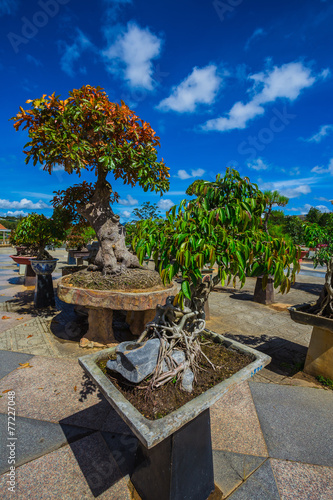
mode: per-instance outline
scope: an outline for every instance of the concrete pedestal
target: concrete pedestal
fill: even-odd
[[[182,500],[186,499],[197,500],[206,500],[214,489],[214,479],[209,408],[193,420],[152,448],[148,449],[139,442],[136,457],[135,468],[130,480],[143,500]]]
[[[143,332],[146,324],[154,319],[156,313],[156,309],[147,309],[149,310],[137,311],[128,311],[126,317],[126,321],[130,328],[131,334],[139,336]]]
[[[37,280],[35,290],[34,300],[34,304],[36,308],[42,308],[50,306],[55,306],[54,290],[53,287],[52,274],[44,275],[37,275]]]
[[[33,286],[37,285],[36,275],[31,266],[31,264],[27,264],[29,265],[26,265],[25,275],[24,282],[24,286]]]
[[[274,279],[272,278],[268,278],[268,280],[267,285],[265,289],[263,289],[263,279],[262,277],[258,277],[256,281],[256,283],[253,300],[256,302],[267,305],[274,303]]]
[[[333,380],[333,332],[327,329],[314,326],[313,329],[307,354],[304,369],[305,372],[313,376],[321,375],[329,378]]]

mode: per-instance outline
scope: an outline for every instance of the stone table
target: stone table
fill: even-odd
[[[157,287],[145,289],[144,291],[132,291],[132,292],[113,290],[108,291],[78,288],[68,284],[65,276],[58,285],[57,291],[59,299],[67,303],[83,306],[88,310],[88,314],[89,328],[87,333],[80,339],[80,347],[110,347],[118,343],[115,338],[112,327],[113,313],[114,310],[128,311],[126,320],[129,324],[132,334],[136,335],[140,335],[144,329],[145,325],[154,318],[156,306],[159,304],[164,305],[168,296],[176,295],[177,291],[177,285],[173,283],[168,287]]]

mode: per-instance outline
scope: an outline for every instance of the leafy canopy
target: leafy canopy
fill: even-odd
[[[227,169],[224,178],[219,174],[214,182],[197,180],[187,189],[187,194],[196,196],[191,201],[183,200],[178,207],[174,206],[168,213],[165,221],[138,221],[132,244],[141,262],[146,255],[153,256],[156,266],[159,262],[159,270],[165,284],[180,272],[183,279],[180,292],[177,297],[178,303],[183,304],[184,297],[190,299],[195,289],[202,281],[201,271],[206,264],[213,266],[216,262],[218,269],[218,277],[222,284],[233,281],[235,287],[237,277],[241,282],[241,286],[245,285],[246,276],[258,276],[264,274],[264,286],[269,274],[274,276],[274,287],[280,286],[281,293],[288,291],[296,273],[299,269],[298,261],[299,253],[296,247],[288,244],[283,240],[270,237],[263,229],[262,217],[266,204],[266,196],[247,178],[242,178],[236,170]]]
[[[44,94],[41,98],[26,101],[32,106],[27,111],[20,107],[20,112],[12,118],[16,131],[20,128],[28,129],[30,141],[25,145],[26,163],[32,160],[35,166],[38,162],[43,165],[43,169],[51,173],[55,166],[62,165],[67,173],[75,172],[80,175],[82,170],[95,170],[96,175],[105,177],[108,172],[113,172],[115,179],[121,178],[125,184],[133,186],[137,183],[146,191],[165,192],[169,187],[169,169],[165,165],[163,160],[157,161],[156,147],[160,146],[159,139],[149,124],[140,119],[122,100],[120,104],[110,102],[108,97],[102,88],[87,85],[69,92],[69,97],[64,100],[54,94],[48,97]]]

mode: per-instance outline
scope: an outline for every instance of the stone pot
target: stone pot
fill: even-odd
[[[146,418],[122,395],[97,365],[98,361],[108,358],[110,354],[115,353],[115,348],[111,348],[79,358],[79,363],[88,375],[96,384],[110,404],[136,435],[139,441],[136,457],[135,469],[130,479],[143,500],[182,500],[186,498],[193,500],[202,500],[207,498],[214,489],[214,482],[211,439],[209,407],[243,381],[253,376],[272,360],[269,356],[237,342],[207,330],[205,334],[229,348],[253,356],[253,360],[250,364],[222,382],[216,385],[163,418],[153,421]]]
[[[42,260],[35,259],[31,261],[31,264],[32,268],[37,275],[47,275],[52,274],[52,273],[55,269],[57,262],[60,259],[56,259]]]
[[[51,275],[55,268],[57,263],[58,259],[41,260],[37,260],[31,261],[31,265],[37,276],[34,298],[34,304],[36,308],[42,308],[50,306],[55,307],[55,302],[53,284]]]
[[[288,308],[292,320],[298,323],[313,326],[313,328],[304,368],[304,372],[314,376],[321,375],[333,379],[333,319],[326,318],[321,316],[317,316],[306,311],[316,302],[297,305]]]
[[[31,265],[31,261],[35,259],[37,257],[30,257],[23,255],[11,255],[10,257],[20,266],[19,271],[20,274],[24,274],[24,285],[27,286],[34,286],[36,283],[36,274]]]

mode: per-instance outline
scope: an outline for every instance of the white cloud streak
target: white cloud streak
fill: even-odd
[[[261,28],[257,28],[253,33],[247,40],[244,48],[247,50],[249,49],[251,43],[256,39],[260,38],[265,35],[266,35],[266,32]]]
[[[133,22],[129,22],[125,31],[119,35],[115,42],[106,49],[103,53],[107,66],[107,70],[112,73],[122,77],[127,82],[130,87],[141,88],[152,91],[154,88],[153,72],[154,74],[153,60],[159,57],[162,45],[162,40],[155,35],[147,28],[142,28]]]
[[[76,35],[74,39],[74,42],[70,45],[63,41],[59,41],[59,48],[62,53],[62,58],[61,56],[60,63],[61,69],[68,75],[72,77],[75,76],[74,65],[76,61],[80,59],[82,53],[88,49],[93,49],[93,45],[87,37],[77,27],[76,31]]]
[[[182,180],[186,180],[192,178],[198,177],[202,177],[206,171],[200,168],[198,169],[192,169],[190,175],[186,170],[182,169],[178,170],[177,175],[173,176]]]
[[[129,206],[133,206],[138,204],[138,200],[134,199],[131,195],[127,195],[126,198],[122,199],[118,199],[120,200],[118,201],[120,205]]]
[[[313,172],[319,174],[328,174],[333,175],[333,158],[331,158],[327,167],[321,166],[316,166],[310,170]]]
[[[313,142],[318,143],[322,141],[326,136],[333,132],[333,125],[331,124],[327,124],[329,125],[325,125],[321,126],[318,132],[309,138],[304,140],[307,142]]]
[[[277,190],[280,194],[288,197],[289,198],[296,198],[302,195],[310,194],[311,190],[310,186],[317,183],[318,179],[314,177],[306,178],[288,180],[284,180],[272,182],[259,183],[259,187],[262,191],[265,190]]]
[[[210,104],[215,100],[218,91],[222,84],[222,80],[217,73],[217,67],[212,64],[202,68],[194,67],[191,73],[177,86],[173,87],[170,96],[162,100],[156,108],[162,111],[175,111],[180,113],[189,112],[191,113],[195,111],[199,105]]]
[[[175,204],[172,200],[168,199],[161,199],[157,204],[158,208],[159,208],[166,211],[170,209],[171,207],[175,205]]]
[[[37,210],[47,208],[52,208],[41,200],[35,203],[30,200],[23,198],[22,200],[18,201],[11,201],[4,199],[0,199],[0,209],[24,209]]]
[[[320,76],[312,76],[311,69],[305,66],[300,62],[292,62],[257,74],[249,75],[248,79],[253,82],[253,86],[249,91],[252,95],[252,99],[246,103],[239,101],[234,104],[229,112],[224,116],[209,120],[202,126],[202,129],[208,131],[214,130],[223,132],[235,129],[243,129],[247,127],[249,121],[265,113],[265,105],[273,102],[281,98],[293,101],[297,98],[304,89],[313,85]]]
[[[265,163],[264,162],[262,158],[258,158],[249,163],[248,161],[247,166],[249,168],[258,171],[267,170],[269,167],[269,165]]]

